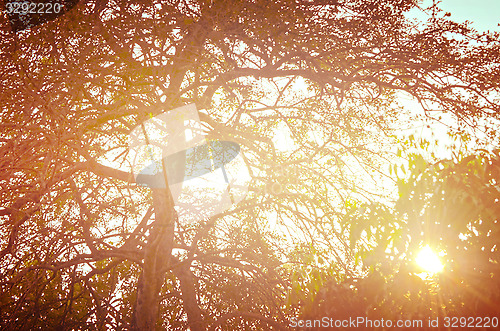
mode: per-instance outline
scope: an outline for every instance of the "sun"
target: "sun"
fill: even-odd
[[[415,260],[419,267],[421,267],[426,274],[430,275],[438,273],[442,271],[444,266],[441,262],[438,255],[427,245],[419,252]]]

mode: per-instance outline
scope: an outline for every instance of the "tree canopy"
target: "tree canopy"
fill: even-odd
[[[5,329],[85,329],[260,330],[289,328],[291,319],[358,315],[396,319],[446,316],[499,316],[498,275],[499,160],[497,131],[499,115],[500,33],[475,31],[465,24],[454,23],[436,6],[422,8],[416,0],[324,1],[289,0],[81,1],[57,18],[20,31],[4,12],[0,28],[0,202],[0,326]],[[137,184],[131,166],[130,132],[149,119],[188,104],[195,104],[208,139],[237,142],[249,178],[246,198],[220,214],[201,219],[183,219],[168,188],[149,188]],[[405,127],[443,121],[440,116],[448,116],[450,135],[465,145],[447,159],[431,154],[428,139],[401,138]],[[419,277],[412,260],[423,243],[446,252],[447,266],[439,277]],[[422,110],[417,115],[401,98],[410,98]],[[410,20],[408,11],[417,10],[428,20]],[[207,197],[193,194],[192,205]]]

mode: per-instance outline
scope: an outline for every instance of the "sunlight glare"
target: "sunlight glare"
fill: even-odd
[[[437,254],[427,245],[419,252],[416,258],[416,262],[426,273],[430,274],[434,274],[442,271],[444,267],[439,258]]]

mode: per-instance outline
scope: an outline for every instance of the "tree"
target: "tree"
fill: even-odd
[[[55,20],[14,34],[4,16],[1,38],[1,184],[2,218],[0,318],[3,328],[124,329],[251,329],[286,328],[289,320],[316,294],[327,278],[339,281],[360,274],[354,248],[359,241],[349,235],[352,226],[340,227],[353,200],[378,201],[391,191],[378,180],[387,161],[384,147],[393,142],[391,135],[402,120],[396,118],[403,110],[397,103],[398,93],[406,93],[418,100],[427,113],[438,110],[450,112],[463,122],[497,117],[499,104],[492,96],[498,92],[499,34],[480,34],[437,13],[421,26],[406,19],[405,13],[418,5],[411,0],[391,1],[116,1],[81,1],[72,10]],[[169,190],[138,187],[130,171],[128,137],[132,129],[150,118],[191,102],[201,109],[200,118],[209,130],[209,138],[239,142],[251,179],[249,196],[234,208],[216,216],[186,224],[179,221]],[[286,145],[272,140],[278,131],[290,134]]]
[[[423,320],[425,328],[427,321],[440,320],[433,328],[446,330],[454,323],[456,327],[497,327],[500,298],[498,294],[498,246],[500,241],[498,223],[500,191],[497,182],[500,171],[500,160],[498,150],[491,152],[483,150],[474,153],[461,151],[452,158],[428,163],[422,154],[411,154],[406,175],[399,179],[399,198],[394,209],[378,204],[362,204],[351,209],[346,218],[357,231],[366,231],[369,244],[357,252],[363,257],[367,276],[359,279],[347,279],[339,284],[331,281],[325,284],[303,312],[303,319],[315,319],[324,316],[334,316],[340,320],[355,316],[365,316],[372,321],[384,319],[409,321],[413,319]],[[415,263],[415,254],[426,244],[444,252],[445,268],[443,272],[433,276],[422,274],[422,270]],[[413,142],[414,146],[428,147],[427,141]]]

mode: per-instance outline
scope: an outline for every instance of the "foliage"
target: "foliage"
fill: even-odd
[[[0,326],[4,329],[228,329],[241,330],[285,328],[290,317],[312,313],[324,294],[347,298],[357,285],[363,300],[336,309],[363,309],[372,307],[409,314],[408,305],[414,305],[413,297],[402,299],[400,292],[376,292],[371,284],[410,284],[419,290],[423,285],[402,268],[401,256],[410,257],[423,239],[445,250],[455,264],[467,246],[471,275],[452,263],[449,271],[464,288],[485,281],[491,302],[498,302],[493,290],[496,256],[497,170],[494,158],[462,158],[429,165],[416,155],[410,163],[412,176],[398,181],[400,196],[396,208],[387,203],[395,191],[385,170],[393,155],[388,151],[395,144],[394,133],[415,120],[397,101],[402,93],[417,100],[428,117],[432,111],[448,112],[458,122],[459,128],[497,118],[500,64],[499,33],[480,33],[450,21],[434,7],[423,10],[414,0],[342,1],[243,0],[221,1],[166,0],[114,1],[81,1],[71,11],[51,22],[13,33],[5,16],[0,31],[0,204]],[[152,190],[136,185],[130,171],[128,133],[147,119],[189,102],[196,105],[210,138],[239,142],[251,178],[248,198],[223,214],[186,224],[179,222],[168,190]],[[433,14],[421,25],[405,17],[410,8]],[[460,290],[450,297],[456,303],[480,299]],[[485,136],[491,140],[496,130],[489,126]],[[469,237],[468,241],[457,239],[460,232]],[[385,258],[387,248],[391,249],[392,261]],[[418,235],[423,223],[430,230]]]
[[[442,322],[444,317],[493,317],[499,315],[499,243],[500,188],[497,181],[500,174],[500,155],[498,150],[491,152],[481,150],[471,154],[458,153],[455,159],[427,162],[421,154],[411,154],[407,166],[400,166],[399,171],[406,167],[410,170],[404,177],[398,179],[399,195],[395,208],[390,209],[379,205],[362,205],[351,213],[351,231],[358,233],[364,231],[366,241],[371,245],[360,247],[358,254],[362,256],[367,276],[362,278],[349,278],[342,282],[329,281],[319,290],[317,296],[305,312],[304,318],[312,319],[324,316],[333,316],[337,319],[347,319],[354,316],[364,316],[373,320],[381,319],[402,320],[421,319],[426,321],[439,317]],[[427,244],[436,251],[446,252],[443,257],[444,271],[436,275],[426,275],[415,262],[415,254]]]

